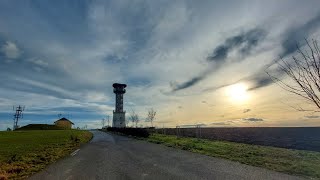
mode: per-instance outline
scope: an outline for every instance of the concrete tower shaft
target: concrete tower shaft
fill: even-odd
[[[116,94],[115,111],[113,111],[113,127],[125,127],[125,111],[123,111],[123,94],[126,92],[125,87],[126,89],[126,84],[124,84],[114,83],[113,86],[114,90],[112,91]]]
[[[124,84],[119,84],[115,83],[113,86],[114,88],[114,92],[116,95],[115,111],[116,112],[123,112],[123,94],[127,91],[124,88],[127,86]]]

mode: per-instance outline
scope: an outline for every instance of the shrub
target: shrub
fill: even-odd
[[[117,132],[127,135],[129,135],[137,137],[142,137],[146,138],[149,137],[149,131],[148,133],[147,129],[143,128],[119,128],[113,127],[109,127],[108,126],[107,131],[116,132]]]
[[[79,143],[80,142],[80,138],[76,135],[73,135],[73,133],[70,137],[71,141],[76,142],[74,143]]]

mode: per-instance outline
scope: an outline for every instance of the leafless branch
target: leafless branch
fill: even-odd
[[[278,71],[284,72],[294,83],[288,83],[283,80],[271,75],[270,73],[266,72],[272,80],[276,83],[282,88],[289,92],[299,96],[305,99],[313,104],[320,109],[320,95],[319,97],[320,89],[320,51],[316,40],[312,40],[312,44],[306,39],[306,46],[307,50],[303,51],[298,45],[297,50],[299,57],[295,56],[292,57],[292,61],[286,61],[282,59],[277,62],[278,67]],[[300,106],[297,110],[301,111],[305,111]]]
[[[146,120],[146,121],[151,122],[151,127],[153,127],[153,122],[155,118],[156,112],[153,108],[152,108],[148,110],[148,114]]]
[[[137,115],[133,109],[131,109],[131,112],[129,118],[131,122],[132,120],[133,125],[134,123],[137,128],[138,126],[138,124],[140,120],[138,114]]]

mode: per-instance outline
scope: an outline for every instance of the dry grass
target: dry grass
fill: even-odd
[[[82,144],[88,142],[92,138],[92,134],[88,131],[72,130],[35,130],[31,131],[22,131],[4,132],[0,132],[0,179],[24,179],[37,172],[43,169],[48,165],[69,154]]]

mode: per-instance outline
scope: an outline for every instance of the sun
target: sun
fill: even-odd
[[[238,84],[234,84],[227,87],[227,95],[230,99],[231,101],[239,103],[246,102],[248,100],[249,96],[247,90],[248,89],[246,85],[242,83],[236,83]]]

